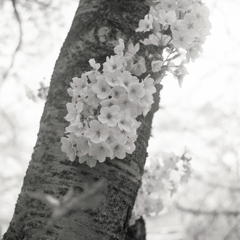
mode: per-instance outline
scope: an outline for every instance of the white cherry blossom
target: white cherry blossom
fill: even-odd
[[[101,108],[100,113],[102,113],[98,116],[98,120],[102,123],[106,124],[111,127],[114,127],[118,123],[120,119],[120,115],[119,113],[120,107],[116,105],[114,105],[109,108],[110,107],[105,107]]]
[[[120,159],[124,159],[126,156],[126,152],[129,148],[129,147],[116,141],[117,142],[112,142],[114,143],[110,144],[111,148],[113,151],[113,156],[118,158]]]
[[[172,11],[167,12],[163,10],[160,10],[159,13],[159,21],[163,26],[170,25],[176,20],[176,12],[171,10]]]
[[[97,97],[101,99],[105,99],[106,98],[110,95],[111,91],[111,89],[108,84],[104,79],[103,77],[97,77],[97,83],[93,84],[92,87],[92,91],[97,94]]]
[[[109,108],[114,105],[118,105],[118,100],[115,98],[109,98],[111,99],[104,100],[100,102],[101,106],[104,107],[108,107]]]
[[[62,137],[61,140],[62,145],[61,148],[62,151],[65,152],[69,160],[73,162],[75,160],[76,156],[76,149],[74,145],[75,145],[75,141],[74,140],[70,138]]]
[[[79,102],[76,103],[78,104],[68,103],[67,102],[67,107],[68,113],[66,117],[65,118],[65,119],[73,124],[77,124],[79,122],[80,116],[81,111],[82,113],[83,108],[83,104],[80,100]]]
[[[127,93],[125,88],[120,86],[116,86],[112,88],[111,95],[113,98],[119,99],[120,96]]]
[[[125,111],[122,111],[120,117],[120,118],[118,122],[118,126],[120,130],[124,130],[128,132],[131,132],[131,128],[133,127],[133,120],[131,116],[130,110],[129,109]]]
[[[152,71],[155,72],[159,72],[161,70],[163,61],[160,60],[156,60],[151,62]]]
[[[118,105],[122,111],[129,110],[130,110],[131,113],[133,113],[135,106],[129,99],[128,96],[128,94],[124,94],[122,95],[121,95],[118,101]]]
[[[105,161],[106,157],[112,158],[113,154],[112,150],[110,148],[109,144],[108,144],[105,142],[99,142],[101,143],[94,144],[89,153],[89,155],[95,157],[98,161],[102,163],[103,162]]]
[[[154,85],[154,79],[149,77],[149,75],[143,80],[144,88],[145,90],[149,90],[151,93],[155,93],[156,91],[156,87]]]
[[[89,124],[90,127],[85,130],[84,135],[88,138],[94,143],[98,143],[107,139],[109,131],[109,127],[105,124],[101,124],[100,122],[96,120],[92,120]]]
[[[101,100],[101,98],[100,100],[95,92],[94,93],[92,89],[88,89],[87,92],[87,99],[84,101],[90,106],[97,107],[99,104]]]
[[[176,3],[176,1],[174,0],[162,0],[160,4],[161,4],[161,8],[166,11],[168,11],[175,10],[177,6]]]
[[[136,150],[135,142],[137,138],[137,130],[142,124],[135,119],[141,114],[145,117],[150,110],[153,102],[153,95],[156,91],[155,85],[161,81],[163,74],[166,69],[176,77],[181,85],[184,75],[188,73],[184,64],[190,60],[194,61],[202,50],[202,46],[210,32],[211,25],[208,19],[209,12],[206,6],[199,0],[152,0],[153,4],[150,8],[150,12],[140,21],[136,32],[149,32],[145,38],[136,43],[130,42],[125,46],[123,38],[118,39],[118,43],[114,48],[115,55],[108,56],[102,66],[93,59],[88,60],[92,70],[84,73],[79,77],[73,77],[70,87],[67,91],[72,98],[71,102],[66,104],[68,113],[65,119],[70,122],[66,130],[67,137],[61,139],[62,145],[61,149],[67,156],[70,161],[74,161],[77,155],[79,158],[79,163],[85,163],[92,168],[99,162],[104,162],[107,157],[122,159],[126,157],[126,153],[132,154]],[[180,64],[175,63],[175,59],[181,55],[182,61]],[[144,73],[147,71],[150,73],[147,77]],[[184,53],[179,47],[185,49]],[[150,77],[151,73],[154,78]],[[146,65],[146,58],[148,61]],[[141,76],[145,77],[143,80]]]
[[[178,31],[173,31],[173,37],[172,44],[175,46],[173,47],[187,49],[189,48],[189,44],[192,43],[193,39],[193,38],[189,33],[187,29],[181,29]]]
[[[90,66],[95,70],[98,70],[100,68],[100,64],[98,63],[96,63],[95,59],[90,59],[89,62]]]
[[[128,93],[128,97],[130,101],[137,104],[139,103],[139,99],[143,97],[145,93],[143,86],[144,86],[143,83],[131,83],[129,86],[128,91],[127,89]]]
[[[153,28],[152,23],[153,25],[153,16],[151,14],[147,14],[147,16],[146,14],[143,20],[140,20],[139,25],[139,26],[136,30],[136,32],[145,32],[149,31]]]

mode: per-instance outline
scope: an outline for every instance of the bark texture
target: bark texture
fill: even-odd
[[[95,58],[99,62],[104,62],[107,56],[113,54],[113,47],[120,36],[122,39],[136,38],[135,30],[139,21],[148,12],[149,8],[144,1],[138,0],[82,0],[77,10],[70,30],[62,48],[53,73],[49,92],[40,124],[40,129],[34,150],[15,209],[14,215],[8,230],[2,240],[27,240],[32,239],[35,231],[44,227],[47,221],[51,216],[51,211],[45,204],[26,195],[26,191],[41,191],[60,199],[68,190],[72,186],[76,193],[81,193],[86,183],[90,184],[104,178],[107,182],[105,194],[106,198],[96,211],[91,210],[77,211],[73,214],[60,220],[40,239],[57,240],[101,240],[116,239],[123,240],[140,183],[147,154],[146,150],[150,133],[153,114],[158,108],[160,86],[155,96],[155,102],[148,116],[139,118],[142,124],[138,131],[139,136],[136,145],[136,151],[122,160],[108,160],[92,169],[85,164],[80,165],[77,161],[71,163],[61,151],[60,139],[64,134],[65,127],[69,124],[63,119],[66,115],[66,103],[70,101],[67,91],[71,79],[90,69],[88,62],[90,58]]]

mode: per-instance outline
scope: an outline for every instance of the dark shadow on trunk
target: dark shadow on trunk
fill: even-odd
[[[141,217],[140,219],[136,220],[135,224],[133,225],[128,227],[126,235],[125,240],[146,240],[146,233],[145,222],[143,218]]]

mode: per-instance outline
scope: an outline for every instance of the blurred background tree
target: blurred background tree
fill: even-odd
[[[155,118],[153,126],[153,136],[150,142],[149,151],[149,158],[160,158],[160,151],[174,152],[180,155],[186,145],[191,151],[193,172],[191,179],[187,185],[180,187],[180,191],[172,198],[165,198],[166,208],[160,217],[152,217],[156,223],[147,218],[148,239],[164,239],[165,226],[180,226],[184,228],[186,235],[182,233],[172,239],[225,239],[239,239],[239,159],[239,144],[240,90],[239,73],[240,33],[238,28],[240,4],[239,0],[210,0],[206,3],[211,10],[212,34],[204,46],[204,53],[195,63],[188,66],[189,74],[185,79],[182,89],[179,88],[176,80],[171,78],[165,79],[163,83],[164,87],[161,98],[161,107]],[[52,70],[60,48],[70,26],[78,1],[54,0],[50,1],[12,0],[2,0],[0,12],[0,79],[0,159],[1,163],[0,174],[0,226],[5,230],[12,215],[16,199],[20,189],[35,141],[44,102],[38,98],[39,88],[48,86]],[[169,203],[175,201],[175,208]],[[183,213],[180,216],[176,211]]]

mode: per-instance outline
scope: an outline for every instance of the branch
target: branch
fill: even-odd
[[[240,218],[238,217],[232,226],[227,233],[223,239],[223,240],[227,240],[228,238],[232,233],[235,229],[237,225],[238,221],[239,223]]]
[[[14,15],[17,21],[19,29],[19,38],[18,43],[15,49],[15,50],[12,55],[11,60],[10,66],[8,68],[3,75],[3,79],[2,81],[3,83],[6,79],[8,75],[14,64],[16,55],[19,50],[20,50],[22,43],[22,34],[23,36],[22,24],[20,16],[16,6],[16,0],[11,0],[13,7],[14,11]]]
[[[216,215],[214,216],[219,215],[224,215],[229,216],[231,215],[236,216],[240,215],[240,211],[221,210],[203,210],[197,209],[187,208],[178,204],[176,204],[176,208],[181,211],[183,212],[187,212],[192,214],[195,215],[211,215],[209,216]]]

